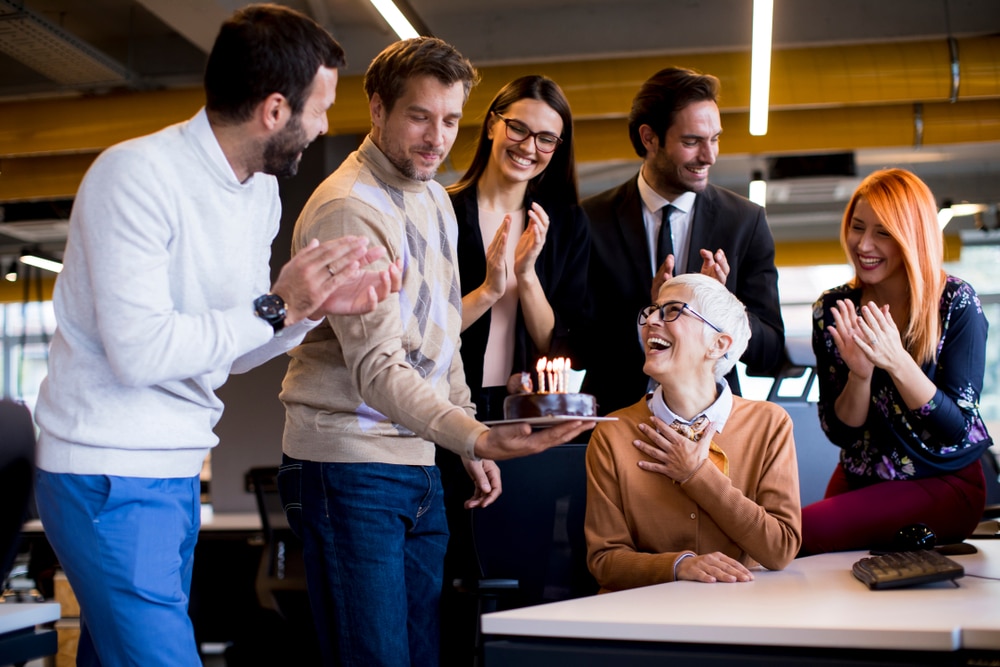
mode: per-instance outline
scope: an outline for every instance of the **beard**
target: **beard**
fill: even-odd
[[[278,133],[270,138],[265,145],[262,172],[281,178],[285,178],[293,176],[297,173],[302,153],[310,143],[301,125],[300,116],[296,114],[291,117],[285,127]]]
[[[400,142],[388,139],[388,133],[382,133],[380,149],[392,164],[406,177],[415,181],[425,182],[433,179],[443,161],[439,161],[437,165],[431,168],[420,169],[413,158],[409,157],[406,147]],[[431,147],[419,150],[430,152],[441,152]]]

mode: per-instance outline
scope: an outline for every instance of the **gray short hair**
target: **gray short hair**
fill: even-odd
[[[696,310],[704,317],[732,337],[732,344],[727,355],[719,358],[714,369],[715,379],[720,382],[730,372],[746,349],[751,335],[750,325],[744,304],[721,283],[714,278],[698,273],[680,274],[670,279],[668,285],[686,287],[691,294],[689,305]],[[706,326],[706,336],[714,332]]]

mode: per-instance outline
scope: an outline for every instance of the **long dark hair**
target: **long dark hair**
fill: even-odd
[[[527,75],[514,80],[507,84],[497,93],[486,112],[473,159],[466,173],[454,184],[447,189],[454,194],[476,185],[486,169],[490,158],[492,142],[489,138],[489,130],[494,123],[501,122],[494,113],[504,114],[515,102],[524,99],[534,99],[545,103],[559,114],[563,122],[562,143],[556,148],[546,169],[531,180],[528,185],[528,197],[550,205],[569,206],[578,204],[578,189],[575,165],[572,116],[569,104],[562,90],[553,80],[541,75]]]

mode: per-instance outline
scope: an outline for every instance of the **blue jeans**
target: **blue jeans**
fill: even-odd
[[[47,537],[81,606],[81,633],[77,653],[77,666],[201,667],[201,663],[188,610],[194,551],[200,525],[200,478],[157,479],[92,475],[57,474],[39,470],[36,474],[36,501]]]
[[[278,475],[278,483],[289,524],[302,540],[310,598],[325,664],[368,667],[438,666],[439,659],[439,607],[445,550],[449,539],[438,468],[374,463],[322,463],[298,460],[285,456]]]

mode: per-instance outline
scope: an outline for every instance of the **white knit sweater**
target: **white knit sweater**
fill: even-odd
[[[51,349],[48,377],[43,383],[35,415],[41,430],[37,465],[50,472],[168,478],[197,475],[207,452],[219,441],[212,430],[224,409],[215,392],[232,372],[243,372],[293,347],[314,323],[307,320],[274,336],[270,326],[254,314],[252,300],[270,289],[270,245],[279,227],[280,207],[276,178],[259,173],[240,184],[226,159],[202,110],[193,119],[105,150],[87,172],[74,203],[64,268],[57,281],[54,298],[57,327]]]

